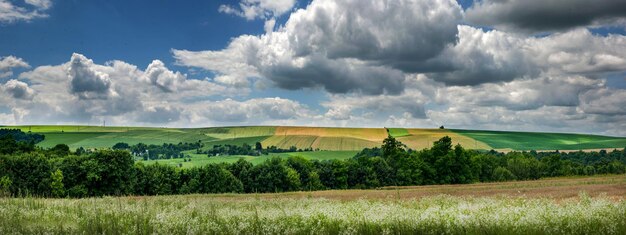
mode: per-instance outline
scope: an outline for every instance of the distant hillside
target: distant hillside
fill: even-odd
[[[626,148],[626,138],[581,134],[544,133],[465,130],[433,129],[391,128],[356,128],[310,127],[263,126],[237,127],[183,128],[127,127],[67,126],[11,126],[24,130],[43,134],[47,137],[39,145],[43,147],[50,147],[60,143],[68,144],[72,148],[82,147],[89,148],[104,148],[113,146],[116,142],[155,144],[202,141],[206,148],[219,144],[235,144],[240,145],[244,143],[253,145],[257,142],[261,142],[263,146],[276,146],[282,148],[287,148],[294,146],[302,149],[309,148],[324,150],[360,150],[367,147],[379,146],[389,133],[412,149],[421,149],[430,147],[434,141],[444,136],[450,136],[455,144],[459,143],[466,148],[470,149],[553,150],[565,150],[615,148]]]

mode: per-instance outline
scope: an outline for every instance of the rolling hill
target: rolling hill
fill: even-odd
[[[448,136],[452,138],[454,144],[460,144],[468,149],[525,150],[566,150],[626,148],[626,137],[616,137],[582,134],[492,131],[440,129],[392,128],[353,128],[266,126],[231,127],[189,128],[122,127],[72,126],[8,126],[4,128],[17,128],[27,131],[44,134],[47,138],[42,142],[38,144],[43,147],[50,147],[60,143],[66,144],[73,148],[81,147],[90,148],[105,148],[110,147],[119,142],[125,142],[131,144],[141,143],[154,144],[202,141],[207,149],[215,145],[233,144],[237,145],[246,144],[253,145],[258,141],[264,146],[276,146],[282,148],[288,148],[292,146],[302,149],[308,148],[333,151],[354,151],[369,147],[379,146],[388,134],[395,137],[409,147],[415,149],[429,148],[433,142],[444,136]]]

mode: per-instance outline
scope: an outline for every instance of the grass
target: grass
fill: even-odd
[[[408,131],[406,129],[402,128],[387,128],[388,132],[388,134],[395,138],[406,136],[408,136],[410,135]]]
[[[222,156],[208,157],[204,154],[196,154],[194,150],[183,152],[190,157],[191,161],[185,161],[182,159],[168,159],[141,161],[146,164],[156,164],[154,163],[176,166],[181,166],[184,168],[196,167],[214,163],[232,163],[238,161],[241,157],[249,161],[255,165],[263,162],[272,157],[278,157],[287,158],[291,156],[301,156],[307,159],[312,160],[348,159],[354,156],[358,151],[324,151],[302,152],[276,153],[272,153],[268,155],[254,156],[240,155]]]
[[[623,174],[620,183],[613,183],[613,186],[622,186],[622,193],[619,199],[604,195],[593,196],[584,190],[586,185],[576,184],[580,180],[555,179],[562,184],[570,183],[581,188],[574,197],[558,198],[539,196],[520,197],[504,195],[488,196],[434,194],[410,198],[402,197],[407,189],[381,190],[343,190],[315,192],[302,192],[271,194],[234,195],[234,194],[138,197],[114,197],[75,199],[9,198],[0,198],[0,234],[626,234],[626,203],[624,199]],[[591,177],[592,185],[601,185],[614,176]],[[555,180],[541,180],[536,184],[545,191],[551,188]],[[383,198],[362,197],[370,191],[382,192],[391,195]],[[484,190],[505,187],[508,183],[486,184]],[[340,197],[347,194],[351,197]]]
[[[626,147],[626,138],[620,137],[615,137],[592,135],[554,133],[518,132],[490,131],[463,130],[453,130],[454,132],[477,140],[483,142],[496,149],[533,150],[569,150],[586,149],[609,148],[622,148]]]

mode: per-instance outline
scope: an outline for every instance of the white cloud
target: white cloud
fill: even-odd
[[[80,98],[88,99],[93,98],[100,98],[103,96],[107,96],[110,92],[111,81],[108,74],[100,71],[95,68],[93,61],[80,54],[74,53],[71,58],[67,70],[71,86],[70,88],[73,93],[78,94]]]
[[[26,3],[31,5],[39,9],[44,10],[45,10],[51,7],[52,5],[52,4],[51,0],[25,0]]]
[[[52,6],[51,0],[24,0],[31,7],[23,7],[17,6],[12,3],[8,0],[0,0],[0,23],[12,23],[20,21],[24,21],[28,22],[34,19],[49,17],[44,11],[48,9]]]
[[[31,100],[34,96],[34,90],[29,87],[26,83],[13,79],[8,81],[3,85],[0,85],[1,90],[6,93],[11,95],[12,97],[16,99]]]
[[[291,10],[294,6],[296,2],[295,0],[242,0],[239,4],[239,9],[235,6],[227,5],[220,5],[218,11],[222,13],[230,14],[239,16],[247,19],[248,20],[253,20],[258,18],[263,19],[267,19],[279,16]]]
[[[293,119],[306,117],[310,115],[308,108],[297,102],[292,100],[275,97],[276,98],[257,98],[240,101],[229,99],[211,102],[204,102],[193,104],[190,108],[190,112],[194,113],[197,119],[207,122],[228,123],[240,125],[248,123],[262,123],[265,121]]]
[[[185,75],[178,72],[171,71],[165,67],[164,63],[159,60],[155,60],[150,64],[148,65],[142,78],[149,83],[156,86],[166,92],[171,92],[175,91],[187,80]]]
[[[13,56],[7,56],[5,57],[0,57],[0,78],[3,78],[8,77],[13,75],[12,69],[17,68],[28,68],[31,66],[21,58],[20,58]]]
[[[97,64],[83,55],[74,53],[69,62],[54,66],[41,66],[27,72],[20,74],[19,79],[28,83],[12,80],[1,86],[3,93],[1,97],[11,107],[19,107],[25,111],[25,115],[21,115],[24,122],[36,123],[67,122],[81,123],[96,122],[101,119],[118,119],[123,116],[127,120],[144,120],[136,123],[150,123],[173,122],[180,120],[177,115],[185,111],[177,106],[185,107],[185,102],[200,101],[212,96],[225,96],[246,95],[246,90],[233,90],[206,80],[189,79],[183,74],[169,70],[161,61],[153,61],[144,72],[134,65],[121,61],[110,61],[103,65]]]
[[[601,89],[591,90],[581,95],[581,103],[580,108],[583,112],[593,114],[605,115],[614,116],[621,116],[622,121],[626,121],[626,90],[620,89],[603,88]]]
[[[572,75],[577,74],[587,76],[594,76],[626,70],[626,36],[616,34],[605,36],[595,35],[586,29],[579,29],[537,38],[505,33],[497,30],[486,31],[468,26],[459,25],[459,43],[448,48],[437,58],[430,61],[430,66],[442,69],[429,73],[432,78],[450,85],[474,85],[531,78],[546,75],[551,76]]]
[[[436,56],[450,44],[455,43],[457,30],[456,26],[462,17],[462,11],[456,1],[448,0],[426,1],[419,0],[407,1],[380,1],[344,0],[340,1],[322,0],[314,0],[306,8],[292,12],[286,23],[275,31],[259,36],[242,35],[234,39],[225,50],[192,52],[184,50],[173,50],[174,56],[181,65],[204,68],[232,80],[238,81],[259,76],[270,80],[279,87],[287,89],[322,88],[332,93],[341,93],[354,92],[369,94],[397,94],[403,91],[404,71],[413,71],[417,65]]]

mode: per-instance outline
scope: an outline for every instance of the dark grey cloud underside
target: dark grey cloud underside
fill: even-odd
[[[510,29],[528,32],[560,31],[580,26],[588,26],[597,21],[610,21],[622,18],[626,18],[626,0],[511,0],[507,1],[497,0],[487,0],[485,1],[476,3],[466,11],[466,20],[474,24],[485,26],[490,26],[503,29]]]

